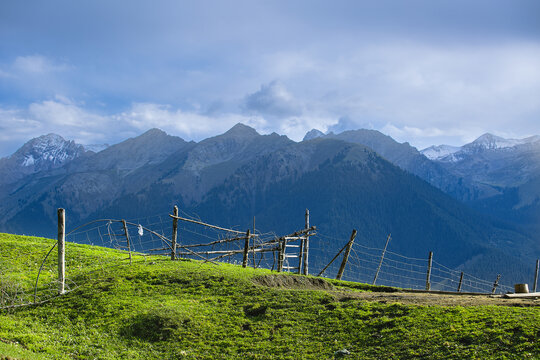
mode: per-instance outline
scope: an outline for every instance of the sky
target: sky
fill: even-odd
[[[0,4],[0,157],[9,155],[31,138],[53,132],[82,144],[113,144],[155,127],[187,140],[198,141],[224,132],[238,122],[251,126],[263,134],[277,132],[299,142],[310,129],[338,132],[361,128],[374,129],[421,149],[434,144],[462,145],[487,132],[509,138],[520,138],[540,134],[540,0],[410,0],[406,1],[370,0],[175,1],[105,0],[84,1],[58,0],[2,0]]]

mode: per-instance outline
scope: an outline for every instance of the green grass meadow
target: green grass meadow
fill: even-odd
[[[332,359],[338,357],[335,352],[346,348],[351,353],[342,358],[356,359],[540,359],[540,307],[472,306],[468,307],[420,306],[363,301],[352,297],[337,296],[339,292],[377,291],[376,287],[366,286],[361,290],[348,287],[347,283],[333,282],[335,290],[273,288],[260,285],[255,279],[272,273],[268,270],[250,269],[228,264],[217,265],[191,260],[170,261],[163,257],[135,256],[131,266],[125,253],[109,249],[68,243],[66,249],[66,275],[71,281],[73,291],[39,305],[0,310],[0,359]],[[53,244],[54,240],[4,234],[0,234],[0,280],[5,291],[23,291],[31,293],[41,261]],[[45,290],[53,284],[56,276],[56,253],[54,249],[43,269],[38,288]]]

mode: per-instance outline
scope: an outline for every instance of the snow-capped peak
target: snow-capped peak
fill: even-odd
[[[447,145],[439,145],[437,146],[432,146],[422,150],[420,152],[429,159],[432,160],[438,160],[448,156],[457,152],[462,148],[460,147],[453,146]]]
[[[464,146],[464,147],[472,149],[488,149],[490,150],[494,149],[509,148],[525,143],[524,140],[516,139],[506,139],[502,138],[489,133],[486,133],[475,140],[471,143]]]
[[[532,136],[522,139],[507,139],[488,133],[486,133],[472,142],[462,146],[463,147],[457,147],[446,145],[432,146],[422,150],[421,153],[431,160],[443,162],[457,162],[476,154],[486,151],[497,151],[502,149],[511,151],[522,145],[532,144],[534,146],[540,145],[540,135]]]
[[[69,161],[83,154],[85,150],[83,146],[72,141],[68,141],[59,135],[50,133],[31,140],[21,147],[12,157],[16,159],[19,164],[24,167],[28,167],[32,166],[37,170],[41,170],[60,166]]]

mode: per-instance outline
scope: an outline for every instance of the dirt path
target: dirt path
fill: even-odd
[[[355,299],[360,299],[368,301],[375,301],[383,303],[396,303],[420,305],[431,306],[429,305],[450,306],[479,306],[483,305],[514,306],[526,307],[535,306],[540,306],[540,299],[507,299],[499,295],[495,296],[483,295],[455,295],[431,293],[395,292],[371,292],[341,291],[335,293],[339,301],[345,301]]]
[[[451,294],[432,292],[397,291],[393,288],[385,287],[375,287],[370,289],[370,291],[359,291],[340,288],[336,289],[332,284],[322,278],[307,277],[281,274],[267,275],[255,278],[254,282],[259,285],[273,288],[317,290],[327,291],[335,295],[338,301],[358,300],[373,301],[384,303],[395,303],[410,304],[428,306],[434,305],[445,306],[481,306],[486,305],[527,307],[536,306],[540,306],[540,298],[532,299],[511,299],[505,298],[500,295],[493,296],[487,295]]]

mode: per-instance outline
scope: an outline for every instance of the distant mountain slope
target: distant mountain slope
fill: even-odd
[[[123,174],[131,172],[141,167],[159,163],[163,161],[172,154],[188,146],[188,143],[178,137],[168,135],[160,129],[152,129],[135,138],[132,138],[104,149],[85,161],[74,163],[70,171],[74,172],[115,170]]]
[[[399,143],[390,137],[375,130],[360,129],[347,131],[337,134],[331,133],[325,136],[325,138],[332,138],[367,146],[395,165],[423,179],[432,185],[460,200],[466,200],[473,199],[488,193],[493,193],[493,188],[480,184],[473,183],[468,180],[451,173],[441,165],[432,161],[422,154],[408,143]]]
[[[536,136],[524,139],[505,139],[486,133],[474,141],[461,147],[460,150],[435,160],[442,166],[451,173],[477,183],[481,183],[493,187],[509,187],[520,186],[532,178],[540,175],[540,137]]]
[[[498,269],[505,269],[516,279],[524,265],[518,258],[509,255],[513,249],[513,254],[521,256],[514,250],[531,246],[530,240],[517,232],[497,228],[457,201],[414,176],[403,171],[381,158],[369,148],[329,139],[319,139],[296,144],[254,161],[237,172],[221,186],[212,190],[201,204],[195,207],[194,211],[205,218],[230,225],[249,224],[251,215],[255,215],[261,231],[272,231],[291,232],[302,226],[304,208],[308,206],[312,215],[312,224],[317,225],[319,233],[336,238],[346,239],[353,227],[358,229],[360,242],[365,246],[381,247],[387,234],[392,232],[391,250],[413,257],[425,256],[430,249],[437,254],[438,261],[486,276],[494,276],[493,271],[486,271],[485,263],[496,257]],[[337,250],[337,246],[330,243],[327,248]]]
[[[460,178],[469,183],[492,189],[467,200],[470,205],[485,214],[494,217],[498,222],[511,224],[522,228],[532,235],[537,234],[540,229],[540,168],[540,136],[534,136],[523,139],[506,139],[489,134],[484,134],[473,142],[465,145],[450,154],[434,159],[434,161],[454,176]]]
[[[521,228],[531,235],[534,238],[538,239],[538,235],[540,231],[540,176],[531,179],[522,185],[515,187],[504,188],[500,195],[488,198],[480,199],[468,204],[482,213],[489,215],[496,219],[500,223],[512,224]],[[536,240],[539,248],[540,246],[540,241]]]
[[[540,200],[540,186],[535,186],[535,179],[540,177],[540,136],[534,136],[523,139],[506,139],[489,134],[484,134],[474,141],[461,147],[454,147],[443,145],[430,147],[419,152],[407,143],[400,144],[391,138],[377,131],[361,129],[335,134],[324,135],[325,138],[333,138],[364,145],[369,147],[394,164],[411,173],[416,175],[455,198],[468,204],[498,222],[514,228],[519,227],[532,234],[539,228],[536,216],[539,212],[536,205]]]
[[[72,220],[77,221],[85,218],[124,193],[126,176],[139,168],[162,162],[169,155],[189,145],[182,139],[170,136],[159,130],[153,129],[138,137],[110,147],[98,153],[88,153],[74,161],[67,161],[61,166],[52,166],[46,171],[22,178],[18,182],[0,187],[0,210],[3,215],[0,224],[7,229],[20,232],[40,234],[40,230],[48,226],[55,217],[55,208],[60,207],[70,208]]]
[[[170,209],[170,204],[178,201],[182,204],[200,200],[205,193],[222,182],[244,163],[256,156],[267,153],[292,142],[287,137],[274,134],[262,136],[253,129],[239,123],[226,133],[197,143],[185,141],[177,137],[170,136],[159,130],[153,129],[137,137],[112,146],[96,154],[90,154],[76,162],[66,163],[64,167],[54,168],[36,177],[27,177],[13,185],[0,187],[0,210],[4,215],[0,222],[0,226],[8,231],[32,233],[52,236],[51,233],[41,233],[55,218],[55,207],[66,207],[71,209],[70,214],[72,221],[79,222],[94,216],[103,215],[105,209],[114,209],[116,204],[133,204],[132,198],[137,197],[141,205],[135,207],[121,205],[109,215],[114,216],[128,216],[132,214],[148,213],[154,207]]]

